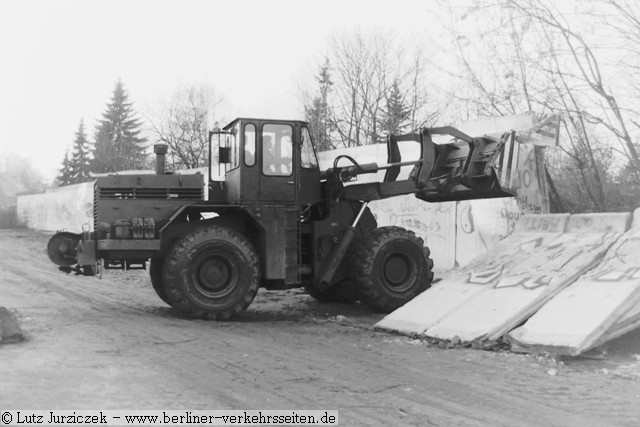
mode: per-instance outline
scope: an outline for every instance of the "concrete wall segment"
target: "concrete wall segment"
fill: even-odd
[[[602,335],[590,347],[595,347],[629,332],[640,327],[640,302],[637,302],[624,314]]]
[[[578,214],[572,215],[567,225],[566,232],[571,233],[624,233],[630,228],[633,214],[625,212],[623,213],[600,213]]]
[[[511,130],[525,130],[534,126],[537,121],[536,113],[532,112],[527,112],[521,114],[508,116],[494,117],[483,117],[462,123],[458,128],[463,132],[471,136],[494,135],[498,135],[503,132]]]
[[[45,231],[54,232],[60,230],[65,230],[77,233],[81,232],[84,224],[88,224],[91,229],[93,225],[93,195],[94,181],[84,183],[48,189],[44,193],[19,196],[17,204],[17,214],[20,221],[30,228]]]
[[[514,253],[506,259],[501,259],[501,273],[484,286],[482,291],[467,300],[456,311],[425,331],[425,335],[445,339],[452,339],[455,335],[465,341],[471,341],[479,339],[497,339],[525,321],[557,294],[599,263],[621,234],[613,232],[547,234],[553,238],[542,241],[537,238],[513,248]],[[485,265],[491,265],[494,260],[489,260]]]
[[[549,233],[561,233],[565,231],[568,222],[571,215],[569,214],[540,214],[538,215],[523,215],[516,224],[514,229],[514,233],[530,233],[534,232]]]
[[[590,348],[603,336],[607,335],[607,341],[617,336],[606,331],[616,324],[626,311],[640,303],[640,287],[637,282],[625,281],[605,286],[600,282],[581,278],[577,282],[566,288],[541,308],[522,326],[510,332],[508,336],[522,346],[533,346],[555,353],[573,355],[579,354]]]
[[[631,232],[634,233],[640,232],[640,208],[636,208],[632,213],[632,217],[630,229]]]
[[[436,203],[427,203],[411,195],[407,195],[373,202],[369,205],[376,219],[379,226],[399,226],[413,231],[424,240],[425,244],[431,249],[431,257],[434,262],[434,269],[449,269],[455,267],[456,257],[456,248],[455,244],[456,234],[456,202]]]
[[[562,232],[551,232],[547,228],[541,232],[515,232],[495,245],[488,253],[473,260],[465,266],[457,270],[449,271],[441,281],[377,323],[376,328],[397,331],[408,334],[420,334],[429,330],[447,318],[462,310],[481,293],[490,288],[499,287],[506,289],[520,287],[534,290],[553,278],[533,276],[535,271],[544,268],[548,258],[554,256],[561,248],[554,243],[562,236]],[[482,320],[475,312],[476,308],[472,308],[473,313],[465,321],[464,325],[482,324]],[[449,332],[436,332],[430,336],[452,339],[454,335],[448,336]],[[562,224],[568,219],[568,215],[557,216]],[[455,334],[462,338],[463,332]],[[498,304],[501,300],[491,302]],[[552,225],[558,222],[547,222]],[[474,330],[470,334],[479,332]]]
[[[465,341],[499,338],[523,322],[556,296],[579,277],[598,266],[605,256],[613,256],[609,250],[628,227],[631,215],[626,213],[600,215],[577,215],[571,232],[566,232],[572,217],[568,214],[542,215],[525,215],[521,217],[512,234],[485,254],[459,270],[452,271],[439,283],[379,322],[375,327],[411,334],[421,334],[442,339],[451,339],[457,337]],[[624,297],[607,297],[613,303],[623,301]],[[640,252],[640,247],[634,253]]]
[[[500,198],[498,199],[490,199],[456,202],[455,247],[455,266],[458,267],[467,265],[480,255],[492,250],[500,241],[510,235],[522,214],[514,198]]]
[[[636,209],[631,228],[612,245],[598,265],[560,292],[549,302],[540,309],[522,326],[510,332],[508,337],[524,349],[542,349],[556,353],[574,355],[579,354],[598,344],[614,338],[622,333],[640,325],[640,318],[636,313],[640,308],[640,260],[637,255],[640,251],[640,229],[637,222],[639,217]],[[566,236],[587,235],[595,236],[599,234],[583,230],[598,229],[603,230],[607,235],[619,235],[614,232],[606,233],[610,229],[620,230],[627,225],[630,214],[609,214],[599,215],[590,214],[577,216],[573,232]]]

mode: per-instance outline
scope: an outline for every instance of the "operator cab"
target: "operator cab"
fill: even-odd
[[[316,151],[312,140],[308,123],[300,121],[295,121],[237,118],[222,129],[215,129],[210,132],[210,185],[209,200],[234,204],[279,204],[302,206],[317,203],[320,199],[320,170]]]

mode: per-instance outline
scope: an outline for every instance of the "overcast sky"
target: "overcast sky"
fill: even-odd
[[[303,118],[298,94],[317,70],[315,66],[324,55],[326,38],[334,31],[374,28],[391,29],[400,34],[421,34],[434,24],[429,19],[430,2],[420,0],[355,0],[201,1],[43,0],[0,0],[0,156],[11,152],[30,159],[47,179],[55,176],[67,147],[72,144],[79,120],[84,118],[88,134],[92,139],[94,126],[110,99],[116,80],[121,78],[141,115],[168,97],[181,84],[210,84],[226,100],[229,116],[257,116],[279,118]]]

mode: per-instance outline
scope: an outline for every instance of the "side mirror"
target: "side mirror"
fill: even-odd
[[[219,149],[219,163],[223,164],[227,164],[231,163],[230,155],[231,153],[230,147],[226,147],[220,146]]]

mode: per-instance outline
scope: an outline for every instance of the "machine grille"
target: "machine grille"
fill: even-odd
[[[94,232],[97,232],[98,228],[98,223],[97,214],[98,206],[97,208],[98,202],[97,204],[98,194],[98,189],[96,184],[94,184],[93,201],[93,213],[94,229],[93,227]]]
[[[202,200],[203,194],[203,188],[139,188],[131,187],[129,188],[99,188],[99,198],[103,200],[138,199],[142,199],[195,200]]]

